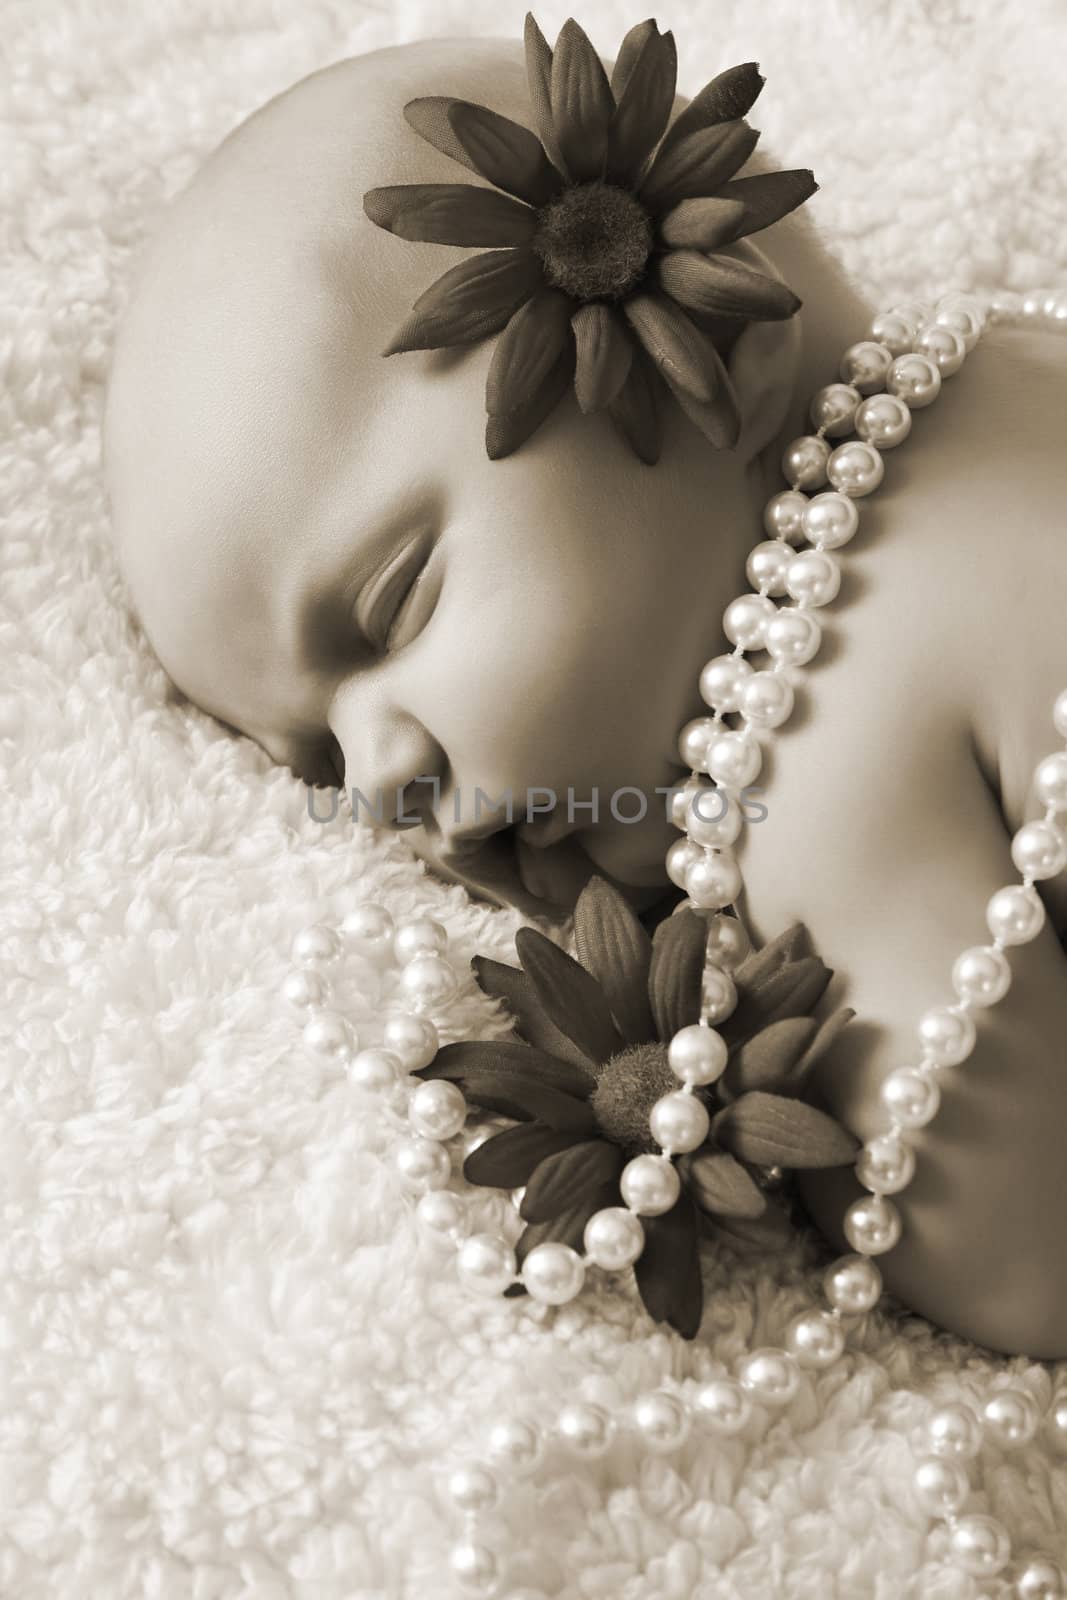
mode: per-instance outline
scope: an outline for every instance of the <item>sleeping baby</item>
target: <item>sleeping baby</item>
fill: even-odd
[[[532,918],[563,919],[593,872],[609,879],[650,922],[680,898],[664,860],[679,833],[671,798],[689,777],[678,730],[708,710],[699,688],[704,663],[730,649],[720,622],[727,603],[750,588],[745,569],[790,442],[811,431],[808,403],[880,310],[851,280],[807,215],[794,212],[718,251],[770,280],[777,309],[754,321],[725,315],[706,324],[736,400],[736,429],[719,449],[679,404],[662,407],[658,460],[642,460],[611,415],[582,408],[572,384],[517,449],[490,454],[485,428],[493,339],[383,353],[431,281],[464,257],[450,245],[407,242],[363,207],[368,190],[400,184],[486,184],[408,126],[402,108],[415,97],[453,95],[533,126],[522,41],[436,38],[338,62],[273,99],[230,134],[171,206],[143,256],[114,351],[103,439],[115,548],[136,617],[176,689],[316,788],[343,786],[364,824],[396,828],[437,874]],[[796,679],[795,712],[767,752],[735,852],[744,874],[743,917],[757,944],[800,919],[836,976],[828,1001],[858,1014],[817,1067],[812,1096],[863,1140],[885,1129],[877,1088],[889,1071],[914,1059],[915,1018],[944,1001],[954,957],[983,939],[989,895],[1016,879],[1011,834],[1037,812],[1030,778],[1055,741],[1049,712],[1067,677],[1062,610],[1067,560],[1061,529],[1067,472],[1059,434],[1067,384],[1067,343],[1046,331],[992,325],[914,428],[864,511],[816,661]],[[1038,937],[1012,951],[1012,989],[980,1018],[974,1054],[939,1077],[943,1104],[933,1127],[915,1132],[917,1175],[902,1196],[903,1241],[878,1261],[889,1290],[927,1318],[997,1349],[1067,1358],[1067,1257],[1060,1234],[1067,1203],[1067,895],[1062,873],[1037,884],[1047,915]],[[862,1190],[850,1166],[801,1173],[803,1202],[826,1239],[846,1252],[841,1216]],[[751,154],[746,175],[774,166]]]

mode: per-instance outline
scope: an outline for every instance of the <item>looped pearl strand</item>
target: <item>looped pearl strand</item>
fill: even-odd
[[[436,1079],[413,1088],[406,1075],[433,1060],[439,1037],[424,1013],[452,997],[458,983],[446,960],[445,928],[425,917],[396,928],[383,908],[364,905],[344,920],[342,935],[373,955],[389,954],[402,964],[401,985],[417,1014],[389,1019],[383,1047],[361,1050],[346,1019],[324,1007],[330,989],[320,970],[339,955],[343,941],[321,924],[298,935],[284,997],[307,1014],[306,1046],[347,1068],[353,1083],[385,1094],[389,1111],[406,1109],[411,1132],[394,1153],[424,1228],[457,1247],[459,1275],[471,1288],[494,1295],[518,1281],[542,1304],[562,1305],[581,1292],[588,1261],[609,1271],[630,1267],[644,1248],[640,1216],[666,1213],[681,1192],[672,1156],[699,1147],[708,1133],[708,1115],[694,1090],[722,1075],[728,1047],[711,1024],[729,1017],[737,1001],[731,973],[748,949],[739,921],[720,912],[737,898],[742,878],[731,851],[744,819],[735,791],[755,781],[763,757],[755,733],[780,726],[792,712],[792,670],[813,660],[822,638],[816,610],[834,599],[841,581],[835,551],[859,531],[857,499],[875,490],[885,474],[881,453],[906,439],[913,411],[933,402],[990,321],[1047,322],[1067,333],[1067,297],[1041,293],[1025,297],[1000,294],[986,307],[966,296],[947,296],[935,306],[898,306],[873,320],[869,337],[844,352],[838,382],[818,391],[809,410],[816,432],[793,442],[782,457],[788,489],[772,498],[763,515],[768,538],[751,554],[746,573],[755,590],[727,606],[723,627],[735,650],[710,661],[701,672],[700,692],[714,714],[685,725],[678,745],[692,773],[671,814],[684,835],[668,852],[667,871],[693,905],[721,913],[709,920],[700,1021],[670,1039],[667,1058],[681,1086],[652,1107],[649,1125],[660,1152],[634,1158],[620,1176],[623,1205],[600,1210],[586,1224],[583,1255],[557,1242],[534,1247],[518,1272],[514,1250],[499,1235],[469,1233],[464,1200],[448,1188],[452,1163],[443,1145],[463,1131],[468,1107],[458,1086]],[[501,1473],[534,1471],[550,1436],[590,1460],[605,1454],[621,1424],[661,1453],[679,1449],[697,1424],[727,1436],[747,1429],[756,1407],[784,1407],[798,1394],[804,1368],[827,1368],[844,1352],[843,1318],[873,1310],[884,1286],[873,1258],[900,1239],[900,1214],[885,1196],[902,1190],[914,1175],[914,1151],[903,1135],[931,1121],[941,1100],[933,1072],[966,1059],[976,1039],[972,1010],[997,1003],[1011,984],[1004,948],[1037,937],[1045,914],[1032,883],[1061,871],[1067,859],[1067,688],[1057,697],[1052,720],[1066,747],[1041,760],[1034,782],[1046,816],[1017,830],[1011,852],[1023,881],[996,891],[986,909],[992,943],[964,950],[951,971],[957,1000],[920,1018],[917,1062],[891,1073],[881,1088],[890,1128],[860,1149],[855,1171],[870,1197],[850,1206],[843,1229],[855,1253],[832,1261],[821,1278],[830,1311],[813,1308],[791,1319],[784,1346],[748,1351],[735,1368],[686,1395],[662,1389],[641,1397],[621,1420],[593,1402],[572,1402],[549,1425],[516,1419],[495,1424],[481,1460],[457,1467],[447,1479],[446,1496],[465,1520],[465,1536],[451,1551],[452,1574],[468,1593],[499,1595],[501,1576],[494,1551],[476,1537],[480,1520],[499,1503]],[[931,1409],[926,1422],[926,1454],[916,1467],[915,1492],[927,1511],[948,1523],[950,1552],[962,1572],[983,1577],[1002,1575],[1012,1556],[1007,1532],[995,1517],[960,1513],[971,1490],[964,1463],[980,1451],[983,1428],[1005,1448],[1028,1443],[1042,1422],[1029,1391],[1012,1385],[997,1390],[980,1413],[958,1404]],[[1050,1556],[1029,1559],[1014,1578],[1019,1598],[1067,1596],[1067,1576]],[[1049,1436],[1067,1450],[1067,1397],[1053,1397]],[[766,671],[754,671],[743,655],[762,648],[772,659]],[[832,450],[825,440],[852,432],[858,436]],[[735,712],[743,719],[739,730],[724,721]],[[465,1137],[465,1154],[482,1141]]]

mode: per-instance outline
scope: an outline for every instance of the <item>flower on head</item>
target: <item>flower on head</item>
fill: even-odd
[[[369,220],[407,240],[487,249],[449,269],[422,294],[382,354],[477,343],[501,330],[487,374],[485,444],[491,460],[509,455],[536,431],[572,383],[582,413],[605,410],[624,441],[643,463],[654,465],[661,452],[661,399],[671,397],[716,448],[735,448],[742,426],[736,395],[715,343],[750,320],[784,320],[794,315],[802,303],[783,283],[720,251],[798,207],[819,188],[809,168],[734,178],[760,136],[744,119],[766,81],[751,61],[726,70],[707,83],[669,127],[678,64],[674,39],[650,18],[629,29],[609,78],[586,33],[568,18],[552,50],[529,12],[525,24],[526,70],[537,133],[481,105],[446,95],[415,98],[404,106],[404,118],[423,139],[494,186],[439,183],[376,187],[363,194]]]
[[[476,955],[471,962],[483,992],[504,1001],[515,1017],[515,1039],[449,1043],[416,1076],[453,1080],[472,1103],[515,1120],[516,1125],[490,1136],[467,1157],[463,1175],[473,1184],[524,1190],[519,1213],[528,1225],[515,1245],[519,1265],[535,1245],[555,1239],[581,1251],[586,1224],[596,1211],[621,1204],[619,1176],[631,1157],[658,1150],[649,1130],[649,1113],[659,1098],[681,1087],[668,1062],[667,1045],[677,1031],[700,1020],[707,931],[705,918],[686,906],[661,922],[651,940],[622,894],[594,875],[579,896],[573,917],[578,961],[534,928],[521,927],[515,938],[521,969]],[[704,1311],[698,1240],[702,1229],[745,1243],[780,1245],[791,1235],[789,1216],[768,1193],[785,1169],[851,1165],[860,1143],[846,1128],[802,1097],[808,1071],[854,1013],[845,1007],[818,1023],[810,1014],[833,975],[817,956],[800,954],[805,929],[798,923],[743,961],[734,976],[739,1001],[729,1018],[716,1027],[730,1047],[725,1070],[715,1084],[696,1091],[711,1114],[709,1137],[699,1149],[677,1160],[682,1187],[678,1202],[661,1216],[641,1216],[645,1244],[633,1270],[647,1312],[694,1338]],[[526,1293],[516,1284],[506,1294]]]

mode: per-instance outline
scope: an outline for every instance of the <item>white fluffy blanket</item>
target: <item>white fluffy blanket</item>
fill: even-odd
[[[451,1596],[446,1552],[456,1531],[439,1483],[500,1413],[524,1407],[542,1417],[576,1394],[620,1402],[723,1370],[749,1345],[780,1342],[788,1319],[818,1295],[811,1251],[756,1263],[709,1251],[706,1323],[694,1344],[654,1327],[622,1278],[555,1313],[525,1300],[473,1300],[417,1230],[384,1138],[345,1079],[309,1061],[279,993],[295,929],[369,899],[446,923],[461,974],[475,950],[513,962],[517,915],[492,910],[428,876],[403,843],[309,820],[302,785],[202,714],[167,702],[162,676],[128,617],[106,539],[98,428],[110,345],[136,251],[165,204],[224,133],[264,100],[321,64],[395,41],[449,32],[520,35],[524,8],[507,0],[180,0],[0,3],[0,275],[0,650],[0,953],[0,1594],[20,1600],[370,1600]],[[726,64],[757,58],[769,82],[759,121],[781,165],[813,165],[822,184],[812,209],[854,273],[880,295],[1067,282],[1067,18],[1058,0],[1029,0],[1020,17],[995,0],[821,0],[675,0],[657,18],[680,39],[680,87],[691,93]],[[753,1441],[697,1438],[673,1458],[644,1455],[625,1439],[594,1467],[558,1455],[503,1497],[497,1547],[511,1562],[504,1592],[637,1600],[963,1599],[998,1592],[954,1571],[911,1490],[909,1438],[931,1396],[982,1396],[1012,1378],[1046,1402],[1057,1369],[994,1356],[884,1310],[852,1336],[850,1352]],[[1067,1465],[1044,1435],[1023,1452],[985,1455],[970,1507],[1002,1517],[1018,1549],[1067,1544]],[[644,12],[611,0],[590,0],[577,14],[605,56]],[[352,1014],[367,1044],[401,1003],[393,978],[359,986]],[[466,975],[450,1035],[499,1033],[502,1019]],[[553,0],[536,13],[551,40],[569,13]],[[506,1197],[484,1193],[486,1222],[506,1214]]]

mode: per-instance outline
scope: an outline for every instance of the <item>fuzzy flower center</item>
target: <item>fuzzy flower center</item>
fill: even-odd
[[[630,1047],[610,1058],[603,1068],[590,1104],[603,1133],[631,1156],[659,1150],[649,1128],[649,1115],[654,1104],[665,1095],[682,1087],[668,1064],[666,1046],[658,1041]]]
[[[654,241],[650,217],[630,192],[598,180],[567,188],[539,212],[539,226],[530,247],[541,259],[548,282],[581,300],[597,298],[619,299],[628,293],[641,279]]]

